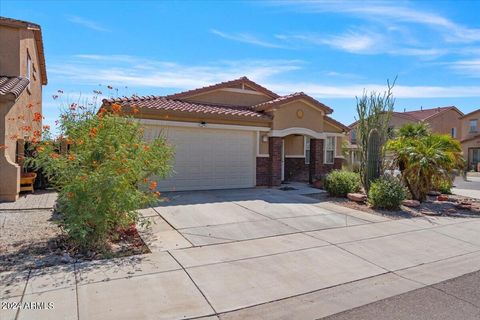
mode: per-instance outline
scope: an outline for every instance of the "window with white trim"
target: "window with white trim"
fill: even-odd
[[[304,140],[305,160],[305,164],[310,164],[310,137],[306,137],[305,135]]]
[[[452,138],[456,138],[457,136],[457,129],[456,127],[452,127],[451,130],[451,136]]]
[[[335,137],[327,137],[327,139],[325,141],[325,163],[328,164],[332,164],[334,163],[335,147]]]
[[[470,132],[474,133],[477,132],[478,128],[478,123],[477,119],[473,119],[469,121],[470,128]]]

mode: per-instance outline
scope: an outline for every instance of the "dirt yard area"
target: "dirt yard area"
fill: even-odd
[[[50,209],[34,209],[32,210],[0,210],[0,272],[12,270],[20,270],[72,263],[76,261],[91,260],[132,255],[149,252],[147,247],[143,242],[138,234],[122,236],[117,242],[111,243],[109,252],[88,252],[84,254],[80,254],[68,243],[66,235],[57,224],[58,216]]]

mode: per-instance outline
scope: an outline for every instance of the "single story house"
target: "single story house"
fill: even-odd
[[[461,136],[462,138],[461,143],[464,156],[467,161],[467,166],[468,170],[480,171],[480,130],[479,126],[480,122],[480,109],[478,109],[465,115],[461,119]]]
[[[341,153],[342,140],[346,135],[349,128],[328,116],[333,112],[331,108],[302,92],[281,96],[245,77],[238,79],[179,93],[163,96],[149,96],[107,99],[103,100],[103,106],[107,108],[114,103],[120,104],[125,108],[138,108],[140,112],[136,115],[145,128],[144,135],[147,140],[163,135],[175,148],[174,171],[173,175],[167,179],[158,181],[159,190],[188,190],[240,188],[259,186],[278,186],[284,181],[313,181],[335,168],[341,168],[343,160]]]

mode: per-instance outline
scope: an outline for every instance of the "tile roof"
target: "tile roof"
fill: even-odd
[[[43,85],[47,85],[47,74],[46,67],[44,50],[42,34],[40,25],[31,22],[9,18],[0,16],[0,25],[3,25],[11,27],[20,28],[25,28],[33,31],[39,60],[41,79]]]
[[[477,134],[467,137],[466,138],[461,140],[460,142],[462,143],[473,140],[479,138],[480,138],[480,134]]]
[[[452,109],[457,110],[460,114],[464,115],[454,106],[448,106],[444,107],[440,107],[427,109],[416,110],[412,111],[407,111],[399,114],[407,115],[413,118],[418,121],[424,121],[435,116],[436,116],[441,113]]]
[[[240,84],[244,83],[253,88],[273,98],[279,97],[279,95],[256,83],[252,81],[245,76],[243,77],[233,80],[223,82],[204,87],[186,91],[165,96],[166,98],[173,99],[185,98],[191,96],[206,92],[217,89],[226,88],[231,86]]]
[[[299,99],[304,99],[308,101],[318,107],[322,109],[327,113],[331,113],[334,111],[329,107],[315,99],[309,96],[303,92],[297,92],[287,95],[278,97],[278,98],[258,104],[254,106],[254,110],[265,110],[275,106],[283,104]]]
[[[452,109],[456,111],[463,116],[462,112],[454,106],[449,106],[445,107],[441,107],[426,109],[417,110],[401,112],[395,112],[397,111],[392,112],[392,115],[401,117],[406,118],[413,121],[425,121],[430,119],[442,113]],[[353,128],[358,122],[358,120],[349,125],[349,128]]]
[[[0,76],[0,96],[13,95],[14,99],[17,99],[29,84],[29,80],[25,78],[19,77]]]
[[[209,115],[219,115],[238,118],[246,118],[263,120],[272,119],[267,115],[253,110],[249,107],[212,105],[187,102],[159,96],[134,96],[129,98],[125,97],[121,98],[105,99],[103,101],[104,105],[109,105],[113,103],[118,103],[124,106],[150,109],[181,112]]]
[[[478,112],[480,112],[480,109],[477,109],[469,113],[462,116],[462,118],[468,117],[473,115],[474,114]]]
[[[325,121],[326,119],[329,123],[330,122],[344,130],[345,132],[349,132],[350,130],[351,129],[338,121],[328,116],[325,116]]]

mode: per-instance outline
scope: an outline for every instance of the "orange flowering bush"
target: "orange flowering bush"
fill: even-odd
[[[45,140],[34,145],[36,156],[27,160],[36,168],[41,168],[59,192],[58,207],[62,217],[62,226],[76,245],[81,249],[103,248],[109,239],[115,236],[116,230],[123,229],[141,220],[136,210],[156,200],[160,194],[156,191],[157,183],[151,180],[151,176],[165,177],[170,173],[173,150],[162,137],[149,142],[144,141],[142,128],[130,117],[122,114],[120,106],[114,106],[112,112],[79,110],[78,106],[72,105],[63,111],[59,123],[61,138]],[[46,137],[50,136],[47,132]]]

